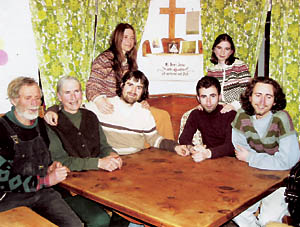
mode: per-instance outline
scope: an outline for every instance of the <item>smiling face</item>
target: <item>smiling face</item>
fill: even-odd
[[[15,113],[16,117],[22,124],[27,125],[31,125],[31,121],[37,118],[39,114],[39,108],[41,104],[41,93],[40,89],[37,84],[32,84],[34,85],[25,85],[20,88],[19,93],[19,97],[11,100],[13,105],[15,106]]]
[[[231,48],[231,44],[227,41],[221,41],[220,43],[215,46],[214,50],[213,50],[218,60],[218,63],[225,64],[225,62],[230,56],[233,52],[233,50]]]
[[[255,111],[256,117],[258,119],[262,118],[268,114],[275,103],[274,100],[274,91],[273,86],[274,85],[257,82],[255,86],[254,86],[252,95],[249,98],[250,101]]]
[[[201,105],[205,111],[209,113],[215,110],[219,102],[220,98],[216,87],[215,86],[211,86],[208,88],[203,87],[199,89],[199,96],[198,98]]]
[[[132,79],[127,80],[123,86],[122,93],[122,97],[121,97],[126,103],[133,104],[139,100],[140,100],[141,97],[144,89],[144,86],[139,79],[137,82],[134,78],[130,78]]]
[[[73,114],[77,112],[80,107],[82,103],[82,93],[80,85],[76,80],[70,80],[72,79],[68,80],[65,80],[60,90],[57,94],[59,99],[63,105],[65,111]]]
[[[129,29],[125,29],[122,39],[121,47],[124,54],[129,51],[134,47],[135,40],[135,36],[133,30],[128,28]]]

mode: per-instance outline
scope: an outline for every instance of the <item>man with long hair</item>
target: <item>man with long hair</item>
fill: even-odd
[[[276,81],[269,78],[259,77],[252,80],[248,85],[245,92],[241,97],[242,109],[239,110],[232,124],[232,141],[235,148],[235,152],[237,159],[246,162],[252,167],[261,169],[276,170],[287,170],[294,166],[298,161],[300,155],[297,134],[294,128],[291,117],[284,109],[286,106],[286,99],[282,89]],[[284,198],[284,191],[286,189],[282,187],[252,206],[233,219],[241,227],[245,226],[250,227],[263,226],[272,221],[281,222],[283,216],[287,214],[287,204]],[[254,214],[260,206],[260,211],[257,217]]]

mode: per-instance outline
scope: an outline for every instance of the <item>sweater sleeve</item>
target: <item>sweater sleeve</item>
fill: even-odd
[[[176,141],[167,139],[163,139],[160,144],[159,147],[160,149],[167,150],[171,152],[175,152],[175,147],[179,144]]]
[[[193,139],[193,137],[196,132],[198,128],[197,127],[197,121],[196,117],[197,113],[197,110],[193,110],[190,114],[187,120],[183,130],[179,138],[179,143],[183,145],[193,145],[192,141]]]
[[[109,97],[113,97],[117,94],[115,93],[116,89],[116,77],[114,72],[112,68],[112,63],[113,55],[111,52],[107,51],[98,56],[94,61],[92,64],[91,73],[89,78],[86,84],[86,92],[87,100],[90,101],[94,101],[95,98],[101,95],[104,95]]]
[[[294,166],[298,161],[300,157],[299,145],[296,134],[292,134],[288,136],[284,137],[279,140],[279,151],[272,155],[265,153],[258,153],[248,145],[246,138],[241,132],[234,128],[233,129],[232,134],[232,138],[234,146],[239,145],[247,149],[249,153],[247,160],[249,166],[261,169],[274,170],[287,170]]]
[[[57,161],[61,162],[64,166],[66,166],[72,171],[93,170],[99,169],[98,168],[98,159],[100,158],[87,158],[73,157],[68,155],[68,154],[64,149],[62,144],[59,138],[55,132],[48,127],[47,128],[48,136],[50,140],[50,144],[49,148],[51,155],[53,161]]]

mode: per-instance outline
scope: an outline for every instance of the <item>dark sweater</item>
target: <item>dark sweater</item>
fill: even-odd
[[[212,158],[216,158],[224,156],[234,156],[234,148],[232,144],[232,137],[231,139],[232,131],[231,122],[234,120],[236,113],[235,111],[231,111],[223,114],[220,112],[223,107],[222,105],[218,105],[214,111],[210,113],[196,109],[191,112],[185,126],[183,131],[179,139],[180,144],[192,145],[192,140],[195,133],[198,129],[201,133],[202,138],[203,142],[212,153]]]
[[[15,170],[13,166],[15,157],[15,153],[13,140],[10,137],[6,129],[2,123],[0,123],[0,172],[2,172],[2,179],[0,182],[0,194],[5,191],[18,192],[31,192],[36,191],[45,186],[49,183],[46,179],[48,177],[41,177],[37,175],[23,175],[15,172]],[[3,117],[16,133],[19,139],[23,141],[28,141],[33,139],[37,137],[38,135],[36,128],[38,123],[41,135],[45,142],[47,147],[49,144],[49,140],[47,134],[45,125],[43,119],[39,118],[35,121],[33,125],[29,126],[22,125],[16,118],[14,114],[14,108]],[[48,165],[51,164],[49,159]],[[39,154],[37,154],[38,159]],[[18,181],[15,180],[18,179]]]

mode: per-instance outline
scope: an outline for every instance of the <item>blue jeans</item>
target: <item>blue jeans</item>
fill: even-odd
[[[32,210],[53,223],[61,227],[82,227],[82,224],[80,220],[73,211],[62,198],[60,194],[51,188],[46,188],[40,190],[36,192],[20,193],[8,192],[5,196],[0,202],[0,212],[8,210],[17,207],[21,206],[25,206],[31,208]]]

